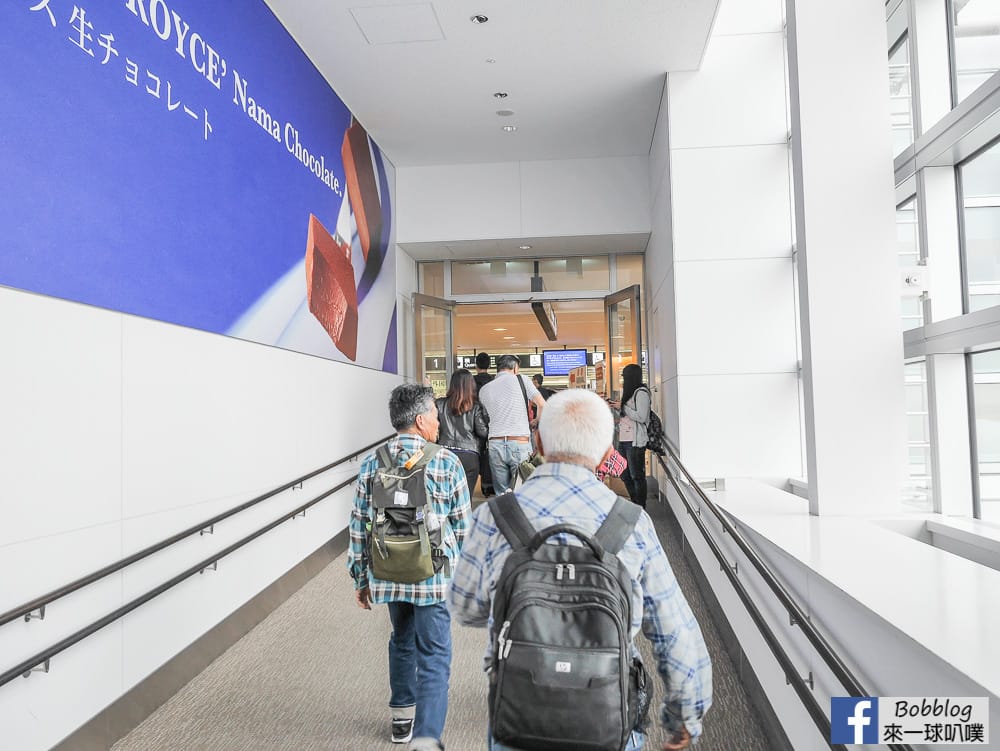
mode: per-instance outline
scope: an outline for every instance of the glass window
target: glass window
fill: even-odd
[[[956,103],[962,101],[1000,68],[1000,4],[995,0],[951,0],[951,20],[953,36],[953,73],[955,81]]]
[[[932,480],[926,370],[926,365],[924,361],[904,365],[904,377],[906,405],[908,452],[908,480],[904,489],[904,503],[914,511],[932,512]]]
[[[534,274],[534,264],[532,260],[493,260],[495,261],[452,262],[452,291],[453,295],[466,294],[530,293],[531,289],[531,278]]]
[[[995,305],[1000,295],[1000,142],[960,167],[960,175],[963,197],[963,247],[968,283],[968,308],[970,312]]]
[[[452,294],[483,294],[528,293],[532,292],[531,283],[535,268],[536,259],[520,259],[468,262],[452,261]],[[539,274],[544,281],[544,292],[608,291],[610,283],[609,256],[593,257],[549,258],[537,259]]]
[[[971,355],[974,387],[974,412],[978,461],[978,477],[981,508],[981,518],[989,521],[1000,522],[1000,349]]]
[[[896,214],[897,242],[897,254],[900,267],[904,268],[916,266],[920,263],[920,251],[916,199],[914,198],[897,207]],[[923,316],[923,306],[919,294],[907,294],[902,299],[902,331],[921,327],[924,323]]]
[[[560,259],[539,259],[539,273],[544,280],[546,291],[565,291],[608,290],[610,286],[609,256],[598,257],[575,257]]]
[[[897,156],[913,143],[914,137],[912,106],[911,79],[908,37],[904,35],[900,42],[889,52],[890,111],[893,143],[893,156]]]
[[[420,277],[419,284],[419,289],[424,294],[440,298],[444,297],[444,262],[433,262],[431,263],[420,263],[419,268]]]
[[[643,255],[617,255],[616,260],[616,291],[635,284],[643,285]]]

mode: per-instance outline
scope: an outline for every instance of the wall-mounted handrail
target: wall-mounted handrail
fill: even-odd
[[[739,531],[708,496],[680,461],[675,448],[668,444],[667,451],[673,461],[698,495],[701,502],[708,507],[790,614],[792,624],[798,626],[844,688],[853,696],[870,696],[823,636],[819,633],[791,595],[747,542]],[[718,544],[701,518],[700,509],[694,509],[662,457],[654,454],[668,479],[718,561],[740,599],[783,670],[786,677],[825,739],[830,737],[830,720],[774,633],[759,610]],[[895,751],[912,751],[911,745],[890,743],[889,748]],[[847,746],[830,743],[830,749],[845,751]]]
[[[304,513],[307,509],[355,481],[359,475],[354,475],[256,531],[194,565],[160,585],[115,610],[50,647],[32,656],[10,669],[0,674],[0,686],[4,685],[20,675],[27,676],[36,667],[47,664],[52,657],[67,649],[195,574],[212,566],[231,553],[290,519]]]
[[[176,543],[256,505],[290,488],[325,472],[387,441],[392,436],[387,436],[375,442],[241,504],[238,506],[188,528],[115,562],[88,574],[19,606],[0,615],[0,626],[22,617],[26,616],[61,598],[93,583]]]

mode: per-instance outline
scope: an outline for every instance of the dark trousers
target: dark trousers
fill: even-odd
[[[481,464],[479,453],[472,451],[458,450],[454,452],[460,460],[465,471],[469,489],[470,497],[474,492],[476,483],[479,477]]]
[[[487,497],[495,494],[486,444],[485,441],[480,450],[480,458],[479,465],[481,476],[481,486],[482,494]],[[470,494],[474,491],[474,486],[470,485]]]
[[[619,443],[619,452],[623,454],[627,461],[627,467],[621,478],[627,488],[631,500],[638,505],[645,508],[647,499],[647,486],[645,466],[645,447],[633,447],[631,442],[625,441]]]

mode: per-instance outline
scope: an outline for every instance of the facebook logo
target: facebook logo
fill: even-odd
[[[840,744],[879,744],[878,697],[832,697],[831,702],[831,743]]]

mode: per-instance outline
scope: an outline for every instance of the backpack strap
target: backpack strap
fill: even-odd
[[[528,424],[529,434],[531,431],[531,415],[529,401],[526,392],[526,388],[520,374],[514,374],[523,396],[526,412],[528,419]]]
[[[426,466],[435,455],[439,452],[442,447],[435,443],[427,441],[422,448],[423,454],[422,456],[413,467],[415,469]]]
[[[382,444],[377,450],[376,455],[380,463],[383,468],[389,468],[393,466],[392,460],[388,450],[388,444]]]
[[[622,497],[618,496],[613,507],[595,534],[595,538],[608,553],[617,554],[633,531],[642,511],[641,507]]]
[[[520,506],[513,492],[507,492],[499,496],[489,499],[488,503],[495,522],[503,535],[515,551],[526,548],[535,536],[536,530],[527,518]]]

